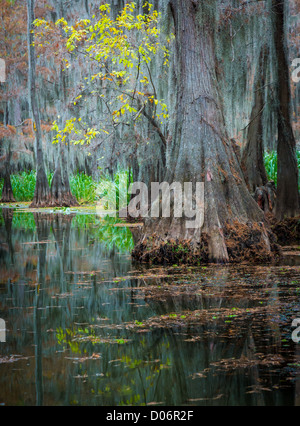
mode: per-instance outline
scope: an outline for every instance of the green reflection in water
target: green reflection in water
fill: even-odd
[[[0,229],[0,315],[7,322],[7,343],[0,346],[0,403],[8,405],[171,405],[295,405],[299,397],[299,346],[291,342],[291,322],[294,317],[300,317],[299,308],[300,267],[271,266],[263,267],[148,268],[142,269],[131,261],[132,236],[129,229],[114,226],[116,222],[103,223],[94,215],[22,213],[3,208]]]

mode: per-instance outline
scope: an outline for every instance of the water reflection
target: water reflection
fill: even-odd
[[[132,241],[128,228],[115,227],[113,223],[101,223],[93,216],[29,213],[3,209],[0,225],[0,318],[5,319],[8,328],[6,344],[0,344],[0,403],[11,405],[138,405],[146,404],[178,406],[185,405],[299,405],[299,347],[291,341],[292,318],[299,317],[300,267],[277,266],[269,267],[252,267],[166,268],[142,269],[131,261],[130,252]]]

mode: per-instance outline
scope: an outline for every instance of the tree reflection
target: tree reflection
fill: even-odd
[[[138,264],[133,266],[125,245],[129,229],[107,224],[102,228],[98,220],[79,215],[30,213],[24,215],[16,212],[0,224],[0,233],[2,241],[1,268],[0,317],[7,319],[10,326],[7,344],[2,355],[19,354],[24,357],[16,369],[13,363],[0,364],[0,398],[8,403],[47,405],[166,405],[279,405],[287,400],[297,402],[296,388],[285,374],[289,374],[291,362],[295,364],[294,349],[285,342],[289,318],[287,314],[297,308],[299,283],[296,269],[283,270],[279,267],[227,267],[183,269],[177,268],[142,269]],[[111,236],[115,242],[103,242]]]
[[[45,307],[45,299],[43,298],[46,282],[46,264],[47,245],[46,243],[49,238],[51,224],[52,222],[52,215],[40,213],[34,213],[34,217],[38,241],[38,254],[37,277],[37,284],[35,289],[34,308],[34,334],[35,356],[35,366],[36,388],[36,406],[43,406],[43,395],[44,391],[43,386],[43,347],[42,324],[42,314]]]
[[[4,221],[6,233],[6,240],[9,251],[11,263],[14,264],[14,248],[12,242],[12,236],[11,238],[12,232],[11,233],[12,228],[13,216],[14,210],[9,208],[4,208],[3,210],[2,208],[2,213]]]

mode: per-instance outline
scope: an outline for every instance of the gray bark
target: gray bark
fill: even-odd
[[[287,47],[285,26],[286,10],[288,6],[286,1],[280,1],[272,0],[271,12],[272,12],[275,49],[274,49],[277,68],[277,97],[278,133],[278,145],[277,150],[278,156],[277,199],[275,209],[275,215],[278,220],[282,220],[286,217],[296,217],[299,213],[300,203],[298,187],[298,183],[299,175],[296,154],[296,144],[291,121],[291,97],[290,78]]]
[[[171,0],[170,5],[174,19],[176,36],[177,70],[178,91],[177,96],[176,125],[170,156],[171,160],[166,176],[167,182],[205,182],[205,210],[204,225],[202,229],[189,230],[185,228],[186,218],[178,219],[173,217],[156,221],[150,219],[146,221],[146,231],[142,238],[142,242],[153,233],[166,240],[177,240],[189,241],[195,246],[200,245],[204,235],[207,237],[209,259],[213,261],[230,262],[230,254],[225,234],[227,225],[231,224],[238,230],[240,226],[251,223],[260,223],[260,242],[265,252],[271,252],[269,237],[263,223],[263,214],[247,189],[240,166],[225,128],[223,113],[219,96],[215,68],[214,34],[215,24],[215,2],[189,1]],[[138,245],[136,252],[142,248]]]
[[[11,181],[11,158],[12,154],[11,147],[11,143],[9,143],[7,155],[6,153],[6,159],[4,169],[5,167],[4,176],[4,181],[2,193],[1,202],[4,203],[15,202]]]
[[[266,58],[266,49],[262,48],[258,65],[258,69],[256,74],[254,88],[254,104],[253,106],[249,125],[247,129],[247,142],[243,152],[241,165],[247,185],[251,193],[255,193],[256,188],[263,186],[267,183],[268,179],[264,163],[263,134],[263,112],[265,105],[264,93]]]
[[[35,19],[34,8],[34,0],[27,0],[27,26],[28,48],[28,79],[29,101],[35,135],[36,155],[36,169],[37,173],[36,178],[36,184],[33,202],[32,202],[31,207],[43,207],[48,204],[50,191],[45,169],[42,141],[42,134],[40,114],[37,98],[36,83],[36,62],[34,42],[34,27],[33,23]]]

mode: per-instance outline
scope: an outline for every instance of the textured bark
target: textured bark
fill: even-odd
[[[58,145],[58,153],[56,161],[56,166],[50,189],[50,206],[59,206],[70,207],[79,205],[75,197],[72,195],[69,180],[69,140],[66,140]],[[68,89],[67,78],[66,74],[63,70],[62,64],[60,68],[59,87],[59,97],[57,103],[57,108],[62,116],[61,125],[63,125],[64,120],[67,116],[65,110],[68,103],[67,95]],[[58,18],[62,18],[64,15],[64,4],[62,0],[57,3],[57,10]]]
[[[46,174],[44,163],[44,157],[42,143],[42,133],[40,115],[37,99],[36,86],[36,63],[34,41],[33,31],[34,29],[33,22],[35,18],[34,11],[34,0],[27,0],[27,13],[28,27],[27,31],[28,39],[28,77],[29,95],[30,107],[32,116],[35,135],[36,151],[36,167],[37,171],[35,192],[33,201],[30,207],[43,207],[48,206],[50,190]]]
[[[278,220],[282,220],[287,217],[291,218],[298,215],[300,206],[298,186],[298,179],[299,175],[296,154],[296,144],[291,122],[291,99],[290,78],[285,26],[285,12],[287,5],[285,1],[272,0],[272,8],[273,26],[277,67],[277,89],[278,101],[277,105],[278,123],[278,145],[277,149],[278,155],[278,173],[277,198],[275,210],[275,215]]]
[[[77,206],[79,205],[75,197],[72,195],[69,182],[69,177],[66,169],[62,170],[61,166],[58,165],[53,176],[50,192],[51,193],[49,205],[54,206],[62,206],[66,207]]]
[[[4,182],[1,201],[3,203],[15,202],[15,201],[12,188],[10,174],[11,176],[11,151],[10,147],[9,147],[6,159],[5,166]]]
[[[258,68],[255,78],[254,91],[254,104],[253,106],[249,125],[247,129],[247,142],[243,152],[241,165],[248,188],[250,192],[255,193],[256,188],[264,186],[268,180],[264,162],[263,135],[263,122],[264,96],[265,74],[265,69],[266,53],[264,47],[261,52]]]
[[[79,205],[75,197],[72,195],[70,186],[69,177],[69,165],[67,147],[66,142],[60,144],[56,162],[56,167],[51,184],[50,193],[50,197],[49,206],[59,206],[70,207]]]
[[[145,248],[150,242],[155,249],[151,252],[155,259],[155,252],[161,252],[162,245],[166,254],[167,246],[162,240],[171,242],[172,250],[179,241],[188,242],[194,255],[192,259],[227,262],[239,256],[233,253],[233,245],[229,243],[231,237],[236,239],[235,248],[240,247],[240,255],[242,259],[246,239],[248,245],[252,244],[252,253],[261,249],[265,259],[271,256],[271,246],[268,232],[263,223],[263,214],[247,189],[240,166],[225,128],[224,119],[219,98],[215,69],[214,35],[215,23],[214,2],[189,1],[172,0],[170,4],[175,23],[177,62],[177,78],[178,82],[176,124],[170,156],[172,160],[168,167],[166,182],[205,182],[205,204],[204,225],[202,229],[186,229],[186,217],[154,220],[148,219],[145,224],[145,232],[132,255],[143,260],[149,259],[149,247]],[[245,237],[244,243],[238,241],[239,230],[241,230],[241,238]]]

